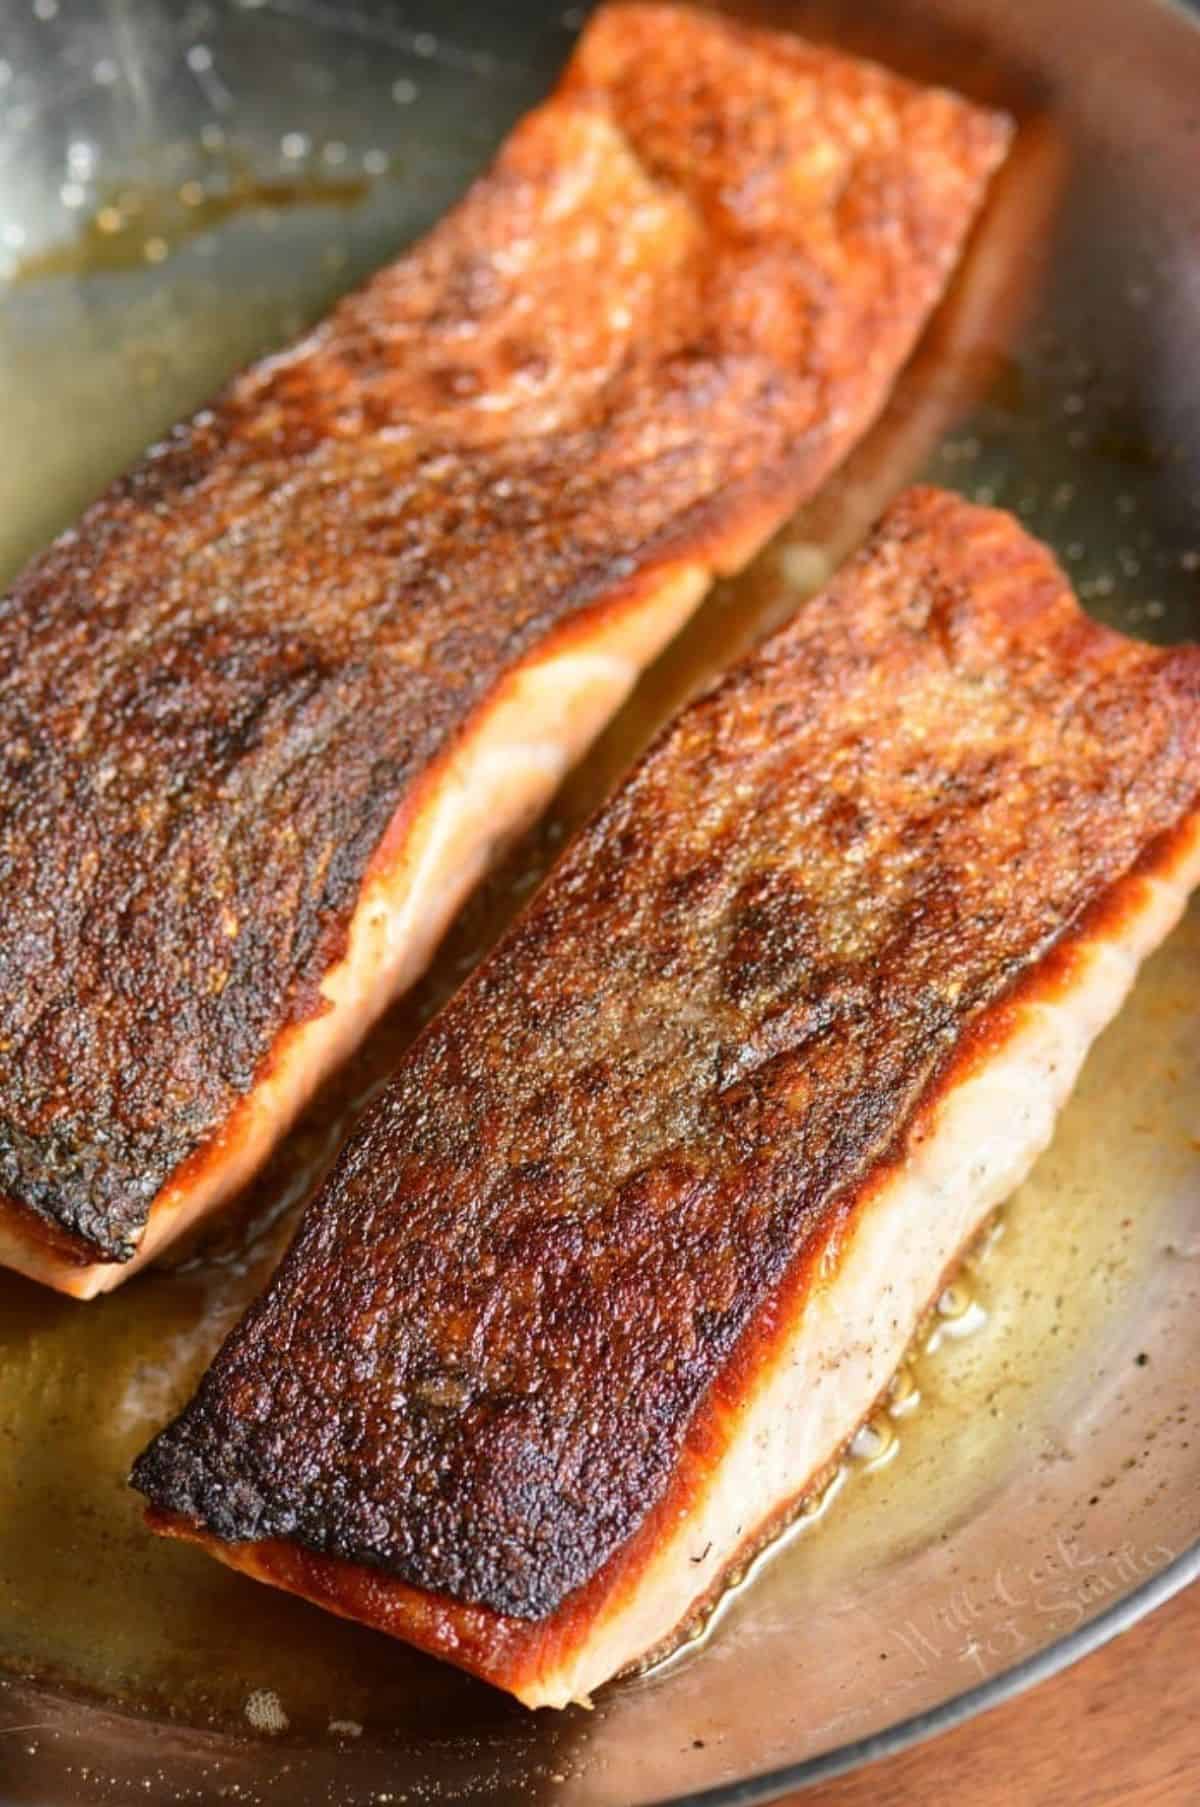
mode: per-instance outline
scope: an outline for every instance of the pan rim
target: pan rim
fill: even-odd
[[[882,1730],[795,1763],[701,1791],[660,1797],[646,1807],[760,1807],[790,1791],[836,1778],[926,1742],[1016,1697],[1077,1663],[1116,1638],[1200,1578],[1200,1538],[1167,1565],[1108,1608],[1063,1637],[1007,1669],[919,1713],[900,1719]]]

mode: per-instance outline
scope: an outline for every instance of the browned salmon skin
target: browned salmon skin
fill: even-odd
[[[527,821],[718,572],[739,566],[874,418],[949,274],[1009,132],[1001,117],[834,52],[681,8],[633,5],[599,11],[552,98],[517,126],[490,170],[442,225],[290,351],[260,363],[161,444],[26,572],[0,611],[0,1260],[81,1296],[111,1286],[249,1177],[330,1067],[418,969],[498,840]]]
[[[137,1464],[155,1528],[198,1540],[232,1565],[434,1651],[536,1704],[563,1704],[670,1642],[730,1567],[781,1523],[869,1413],[958,1254],[1042,1149],[1091,1041],[1120,1005],[1143,954],[1169,930],[1200,871],[1200,649],[1145,647],[1085,618],[1051,556],[1010,517],[921,489],[902,498],[834,584],[675,722],[562,860],[515,928],[412,1048],[342,1154],[269,1289],[220,1351],[194,1400]]]

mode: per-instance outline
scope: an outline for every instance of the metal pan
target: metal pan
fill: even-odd
[[[175,1406],[279,1249],[296,1203],[397,1051],[498,930],[568,831],[681,697],[820,578],[895,486],[919,472],[1016,509],[1058,548],[1089,607],[1122,626],[1161,639],[1196,633],[1200,572],[1200,36],[1184,14],[1146,0],[895,0],[886,8],[799,0],[759,12],[1016,107],[1026,121],[1021,152],[964,275],[883,423],[836,483],[736,585],[725,586],[646,682],[543,824],[468,909],[428,979],[323,1098],[245,1204],[203,1249],[87,1307],[0,1279],[0,1796],[6,1803],[536,1801],[591,1807],[669,1800],[755,1801],[925,1736],[1061,1667],[1200,1571],[1200,1440],[1191,1425],[1200,1367],[1200,920],[1195,912],[1151,965],[1126,1013],[1097,1049],[1054,1145],[950,1298],[890,1415],[860,1444],[839,1488],[726,1604],[702,1643],[656,1673],[605,1690],[594,1712],[532,1716],[454,1672],[145,1536],[123,1478],[131,1456]],[[148,441],[245,358],[283,338],[440,212],[562,60],[579,17],[541,5],[293,0],[9,0],[0,34],[0,559],[9,572]]]

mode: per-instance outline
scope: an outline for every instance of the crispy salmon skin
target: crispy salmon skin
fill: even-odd
[[[956,1257],[1040,1152],[1090,1042],[1120,1004],[1141,956],[1171,927],[1200,868],[1200,649],[1141,646],[1083,616],[1054,560],[1008,516],[921,489],[903,496],[834,585],[678,719],[563,858],[516,927],[413,1047],[341,1156],[268,1290],[223,1347],[193,1401],[136,1466],[157,1529],[196,1538],[233,1565],[433,1650],[536,1704],[564,1704],[670,1641],[735,1560],[782,1522],[869,1412]]]
[[[249,1177],[322,1076],[420,966],[498,840],[527,821],[718,572],[737,567],[830,470],[873,418],[945,283],[1010,132],[1003,118],[834,52],[681,8],[631,5],[598,12],[553,97],[516,127],[493,166],[442,225],[290,351],[256,365],[117,484],[23,576],[0,610],[0,1259],[80,1296],[111,1286]]]

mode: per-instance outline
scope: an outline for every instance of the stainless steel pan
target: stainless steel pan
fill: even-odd
[[[603,1695],[594,1713],[530,1716],[467,1678],[145,1536],[123,1479],[130,1457],[178,1401],[279,1248],[296,1200],[416,1023],[445,995],[655,722],[840,557],[890,491],[918,471],[1014,507],[1057,546],[1090,607],[1156,638],[1197,632],[1200,583],[1200,36],[1184,13],[1141,0],[895,0],[887,6],[796,0],[771,16],[1015,106],[1027,122],[1020,155],[966,274],[883,423],[840,479],[736,586],[725,586],[646,683],[543,825],[467,912],[426,984],[390,1017],[231,1220],[200,1253],[87,1308],[0,1278],[0,1799],[10,1803],[548,1801],[579,1807],[684,1799],[751,1802],[932,1733],[1074,1659],[1200,1571],[1200,1107],[1200,916],[1194,914],[1151,966],[1127,1013],[1098,1048],[1055,1144],[946,1308],[893,1416],[861,1443],[841,1488],[723,1609],[703,1648]],[[539,4],[351,0],[4,0],[0,23],[0,560],[10,571],[144,445],[245,359],[288,334],[440,212],[565,56],[578,16]]]

